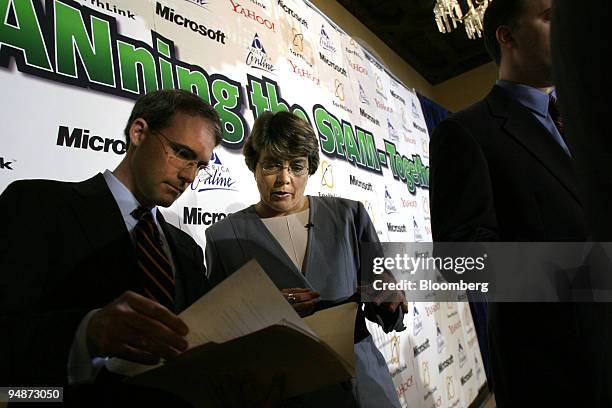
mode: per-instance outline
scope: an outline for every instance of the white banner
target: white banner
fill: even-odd
[[[321,149],[320,169],[310,178],[306,194],[342,196],[363,202],[382,241],[430,241],[428,133],[417,95],[390,75],[381,64],[325,16],[302,0],[0,0],[0,79],[2,86],[2,137],[0,141],[0,192],[13,180],[31,178],[79,181],[107,168],[114,169],[125,151],[123,130],[135,98],[145,92],[166,87],[192,90],[214,106],[223,121],[224,140],[213,156],[213,177],[197,179],[183,196],[163,213],[169,221],[193,236],[204,247],[204,229],[228,215],[259,200],[253,175],[244,164],[241,148],[257,116],[265,110],[289,110],[309,121],[318,135]],[[439,304],[411,303],[406,320],[408,331],[386,335],[371,325],[376,340],[388,361],[399,395],[406,407],[468,406],[486,381],[468,303]]]

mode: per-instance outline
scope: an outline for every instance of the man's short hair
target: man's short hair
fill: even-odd
[[[171,123],[175,113],[179,112],[193,116],[199,116],[209,121],[213,127],[215,139],[215,145],[219,145],[222,140],[222,133],[219,115],[213,107],[198,96],[190,92],[182,90],[159,90],[142,95],[136,102],[126,125],[124,132],[128,146],[130,142],[129,131],[132,124],[137,118],[141,118],[145,120],[151,130],[162,130],[168,127]]]
[[[319,160],[319,149],[318,140],[311,125],[306,121],[292,113],[284,111],[273,113],[268,111],[261,114],[255,121],[251,134],[243,146],[243,153],[245,157],[245,161],[249,169],[254,172],[260,156],[266,150],[278,159],[287,160],[307,156],[310,175],[314,174],[318,168]]]
[[[498,27],[504,25],[514,28],[518,26],[518,21],[530,0],[493,0],[486,9],[483,22],[483,36],[485,47],[490,56],[499,67],[501,60],[501,49],[496,37],[496,32]]]

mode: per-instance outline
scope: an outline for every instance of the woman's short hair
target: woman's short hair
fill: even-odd
[[[254,172],[260,156],[263,152],[268,152],[275,157],[282,160],[287,160],[307,156],[310,176],[316,172],[319,162],[319,149],[318,140],[311,125],[301,118],[289,112],[284,111],[273,113],[268,111],[263,113],[256,119],[251,133],[243,147],[243,153],[245,157],[245,161],[249,169]]]

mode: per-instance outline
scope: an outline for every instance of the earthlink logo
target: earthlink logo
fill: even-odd
[[[330,189],[333,189],[335,185],[335,181],[333,171],[332,165],[327,162],[324,159],[321,163],[321,186],[326,187]]]
[[[0,170],[14,170],[13,167],[16,160],[7,160],[3,157],[0,157]]]

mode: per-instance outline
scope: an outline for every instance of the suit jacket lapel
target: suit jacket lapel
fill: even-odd
[[[92,254],[100,254],[111,266],[105,272],[116,288],[138,288],[135,273],[136,263],[131,240],[120,211],[101,173],[90,179],[74,185],[75,196],[70,204],[84,235],[92,247]]]
[[[307,196],[309,203],[309,219],[308,221],[311,226],[308,230],[306,253],[304,257],[305,266],[304,271],[304,276],[309,279],[314,271],[311,270],[312,261],[311,254],[315,253],[313,246],[319,241],[315,238],[317,233],[317,228],[315,228],[319,221],[316,217],[317,213],[317,201],[310,196]]]
[[[495,86],[486,99],[493,115],[505,119],[501,127],[535,157],[566,189],[580,203],[572,162],[570,158],[552,137],[546,129],[533,115],[530,111],[519,103],[509,98],[501,88]]]
[[[105,272],[115,288],[139,290],[141,283],[138,276],[135,256],[132,242],[119,208],[102,175],[98,174],[92,178],[83,182],[75,184],[75,199],[69,203],[73,210],[85,236],[91,245],[93,254],[102,254],[111,266],[106,268]],[[158,210],[158,220],[170,247],[177,274],[181,276],[184,299],[187,304],[191,304],[205,293],[208,288],[205,278],[192,271],[203,271],[203,266],[198,264],[198,259],[188,250],[194,247],[187,239],[170,228]]]

